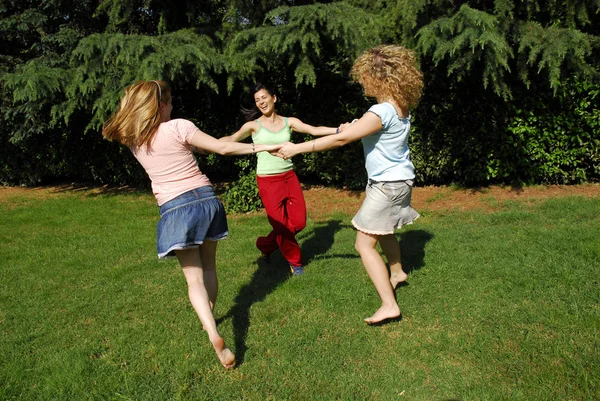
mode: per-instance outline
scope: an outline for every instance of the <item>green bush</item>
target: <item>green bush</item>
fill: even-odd
[[[565,83],[561,91],[555,96],[542,88],[534,88],[515,93],[513,101],[507,102],[480,88],[470,87],[468,83],[448,85],[447,91],[454,95],[444,98],[441,90],[435,88],[442,83],[433,81],[427,84],[430,91],[414,114],[413,133],[411,137],[411,152],[417,172],[417,183],[423,185],[439,185],[456,184],[467,187],[500,184],[576,184],[584,182],[596,182],[600,180],[600,112],[597,106],[600,88],[598,84],[573,80]]]
[[[569,82],[563,95],[558,98],[539,100],[531,110],[515,109],[515,115],[507,128],[513,143],[524,148],[529,167],[527,181],[531,183],[560,184],[576,184],[588,181],[598,181],[600,177],[600,111],[597,106],[600,90],[600,85],[582,82]],[[507,160],[509,155],[507,153],[502,159]]]
[[[254,168],[255,162],[255,158],[251,156],[246,156],[236,160],[235,164],[240,168],[241,174],[237,180],[227,186],[226,190],[221,197],[227,212],[234,213],[232,212],[244,213],[256,210],[263,206],[259,193]]]

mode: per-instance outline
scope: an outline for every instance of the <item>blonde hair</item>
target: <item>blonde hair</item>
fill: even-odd
[[[417,64],[414,52],[401,46],[393,45],[382,45],[367,50],[358,57],[353,66],[351,72],[352,78],[360,84],[368,94],[380,99],[388,97],[394,99],[399,106],[409,108],[417,105],[423,91],[423,76]]]
[[[170,89],[167,83],[163,81],[138,81],[125,89],[118,111],[111,116],[103,125],[102,134],[104,138],[111,141],[115,140],[131,148],[137,148],[145,144],[150,148],[151,142],[161,122],[160,109],[160,103],[167,103],[171,97]]]

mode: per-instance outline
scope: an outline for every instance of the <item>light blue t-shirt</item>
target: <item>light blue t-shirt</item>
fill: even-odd
[[[377,181],[387,181],[410,180],[415,179],[414,166],[410,159],[408,143],[410,128],[410,116],[407,118],[401,118],[397,113],[394,107],[391,103],[386,102],[374,105],[367,111],[378,115],[382,122],[382,129],[379,131],[362,139],[365,158],[365,165],[367,172],[368,178]]]

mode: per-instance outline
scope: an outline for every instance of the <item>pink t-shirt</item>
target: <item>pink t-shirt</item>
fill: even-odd
[[[153,192],[159,206],[190,190],[211,184],[207,176],[200,171],[190,141],[198,129],[192,122],[182,119],[175,119],[161,124],[152,141],[150,152],[145,145],[131,151],[144,168],[151,180]]]

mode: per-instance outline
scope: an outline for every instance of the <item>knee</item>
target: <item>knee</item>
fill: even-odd
[[[363,237],[362,239],[359,235],[356,239],[354,245],[356,250],[361,256],[371,251],[376,250],[376,248],[377,242],[367,241],[365,241]]]
[[[203,281],[203,272],[201,268],[197,266],[189,267],[191,266],[185,266],[187,267],[182,267],[182,270],[184,274],[188,287],[192,286],[198,283],[202,283]]]
[[[291,231],[295,234],[296,234],[303,230],[306,226],[306,222],[304,221],[302,222],[296,223],[295,225],[291,227]]]
[[[358,239],[357,238],[354,244],[355,249],[360,255],[363,248],[363,247],[361,243],[360,243]]]

